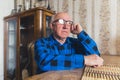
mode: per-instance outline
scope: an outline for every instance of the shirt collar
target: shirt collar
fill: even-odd
[[[61,44],[53,37],[53,35],[52,33],[49,37],[49,39],[51,43],[49,44],[53,45],[57,45],[60,46]],[[62,44],[62,45],[71,43],[70,38],[68,36],[64,44]]]

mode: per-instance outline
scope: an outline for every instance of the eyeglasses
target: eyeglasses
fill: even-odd
[[[60,24],[65,25],[65,24],[69,26],[72,26],[73,25],[73,21],[61,19],[56,19],[58,20],[53,21],[53,23],[58,22]]]

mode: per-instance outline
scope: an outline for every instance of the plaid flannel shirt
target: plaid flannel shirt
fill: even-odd
[[[36,41],[35,44],[35,60],[37,64],[38,68],[38,74],[41,71],[59,70],[69,70],[77,68],[83,68],[84,66],[84,55],[96,54],[99,55],[101,54],[99,52],[97,46],[94,40],[90,38],[88,34],[83,30],[78,36],[77,34],[77,38],[73,38],[69,37],[67,38],[65,43],[64,44],[60,44],[57,40],[55,40],[52,34],[50,37],[46,38],[42,38]]]

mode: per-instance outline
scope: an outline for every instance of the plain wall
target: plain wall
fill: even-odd
[[[0,49],[0,80],[4,80],[4,49],[3,51],[4,47],[3,49],[4,45],[3,47],[4,43],[3,45],[4,41],[4,24],[3,19],[6,15],[7,16],[11,14],[11,11],[14,7],[14,0],[1,0],[0,5],[0,46],[1,44]]]

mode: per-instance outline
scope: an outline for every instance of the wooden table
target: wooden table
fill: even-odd
[[[101,55],[101,56],[104,60],[104,64],[120,64],[120,55],[117,56],[113,55]]]
[[[31,77],[24,79],[27,80],[81,80],[81,79],[84,69],[74,69],[76,70],[72,70],[58,71],[54,71],[46,72],[41,74],[35,75]],[[104,64],[120,64],[120,56],[113,56],[105,55],[101,55],[101,56],[104,60]]]
[[[76,70],[72,70],[58,71],[52,71],[46,72],[41,74],[35,75],[24,80],[80,80],[81,78],[81,74],[82,76],[83,69],[74,69]]]

